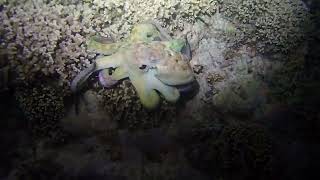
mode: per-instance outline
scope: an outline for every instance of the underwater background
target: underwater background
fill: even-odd
[[[24,180],[51,179],[165,180],[258,179],[317,179],[320,156],[320,110],[320,71],[319,60],[320,42],[319,20],[320,4],[314,0],[114,0],[0,0],[0,179],[20,179]],[[121,44],[122,51],[115,50],[117,55],[126,56],[126,48],[135,43],[132,34],[140,35],[133,27],[146,22],[156,24],[161,37],[159,43],[167,42],[163,38],[186,39],[190,54],[181,52],[178,57],[191,56],[186,62],[191,69],[195,82],[188,91],[173,87],[181,96],[174,102],[169,102],[166,91],[154,91],[161,102],[153,109],[146,108],[138,86],[132,82],[132,76],[118,81],[110,87],[104,85],[99,74],[93,73],[77,92],[71,90],[72,83],[80,73],[93,66],[103,54],[89,48],[88,43],[92,37],[98,37],[103,44]],[[152,70],[139,65],[140,70],[148,77],[153,77]],[[146,88],[155,82],[139,76]],[[168,72],[174,79],[177,68]],[[169,62],[165,68],[173,68]],[[125,62],[122,67],[129,67]]]

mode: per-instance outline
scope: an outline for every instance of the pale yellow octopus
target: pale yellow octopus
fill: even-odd
[[[88,48],[103,55],[97,58],[95,62],[89,67],[76,76],[71,85],[71,91],[77,91],[79,88],[94,71],[99,71],[99,80],[102,85],[108,86],[107,84],[111,82],[115,82],[128,77],[135,88],[143,106],[149,109],[153,109],[157,107],[160,101],[160,95],[169,102],[175,102],[180,98],[180,93],[176,86],[188,84],[195,80],[192,69],[188,61],[191,57],[191,53],[186,39],[172,39],[166,34],[154,23],[145,23],[134,26],[131,35],[124,41],[115,43],[103,42],[101,38],[92,38],[88,43]]]

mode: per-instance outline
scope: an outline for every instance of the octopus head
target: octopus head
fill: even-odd
[[[194,75],[191,67],[188,62],[189,58],[186,54],[182,52],[185,45],[185,41],[180,39],[180,40],[165,41],[160,43],[151,43],[147,45],[145,44],[138,44],[136,48],[135,58],[136,62],[135,66],[138,67],[141,73],[148,73],[155,77],[159,80],[164,84],[170,86],[174,86],[187,84],[194,81]]]

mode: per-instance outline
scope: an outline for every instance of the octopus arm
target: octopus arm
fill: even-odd
[[[105,87],[108,88],[110,88],[116,84],[117,84],[118,80],[114,79],[113,78],[110,74],[109,76],[109,69],[105,69],[100,71],[98,76],[100,84]]]
[[[129,77],[129,75],[125,68],[121,67],[117,67],[119,68],[116,68],[114,72],[112,73],[111,77],[116,80],[119,80]]]
[[[163,95],[164,98],[169,102],[175,103],[179,98],[180,96],[180,94],[177,88],[168,86],[164,84],[159,80],[156,78],[152,76],[153,77],[149,77],[148,84],[149,88],[155,89],[156,90]]]
[[[73,80],[71,84],[71,91],[75,92],[78,91],[85,82],[91,75],[92,73],[96,71],[105,69],[110,68],[116,68],[120,66],[122,62],[122,56],[120,56],[116,54],[115,54],[111,56],[104,56],[97,59],[96,62],[91,65],[87,68],[80,72]]]
[[[110,56],[104,56],[97,58],[96,62],[95,60],[96,66],[95,70],[100,70],[110,68],[115,68],[120,67],[123,63],[123,61],[125,57],[125,55],[120,53],[117,53]]]
[[[129,77],[131,81],[131,82],[135,88],[138,95],[143,106],[146,108],[151,110],[156,108],[159,104],[160,102],[160,98],[157,92],[154,90],[148,87],[147,84],[145,76],[140,77],[138,76],[131,76]]]
[[[95,64],[91,64],[90,66],[82,71],[75,77],[71,83],[71,90],[72,92],[76,92],[81,89],[81,87],[90,76],[95,70],[96,65]]]
[[[103,37],[95,36],[91,38],[90,38],[88,42],[87,41],[87,46],[88,50],[93,51],[97,53],[105,55],[109,55],[113,54],[118,51],[119,48],[123,46],[123,42],[114,43],[110,40],[111,41],[105,41],[104,42]]]
[[[194,78],[193,74],[188,71],[185,72],[181,71],[173,71],[173,72],[169,74],[170,73],[163,73],[160,72],[156,74],[155,73],[155,77],[164,84],[169,85],[180,85],[187,84],[193,81],[194,79]]]
[[[120,67],[118,67],[118,68],[113,71],[115,72],[110,73],[111,69],[105,69],[100,71],[99,74],[99,81],[102,86],[109,88],[115,85],[120,80],[128,77],[128,73],[127,72],[124,68]]]

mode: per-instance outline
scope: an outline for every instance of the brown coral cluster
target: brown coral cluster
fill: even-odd
[[[65,113],[63,98],[58,91],[54,88],[49,86],[41,85],[31,86],[22,87],[18,88],[15,94],[16,99],[19,106],[24,116],[28,121],[34,134],[39,137],[51,137],[55,136],[58,131],[59,134],[59,122]]]

